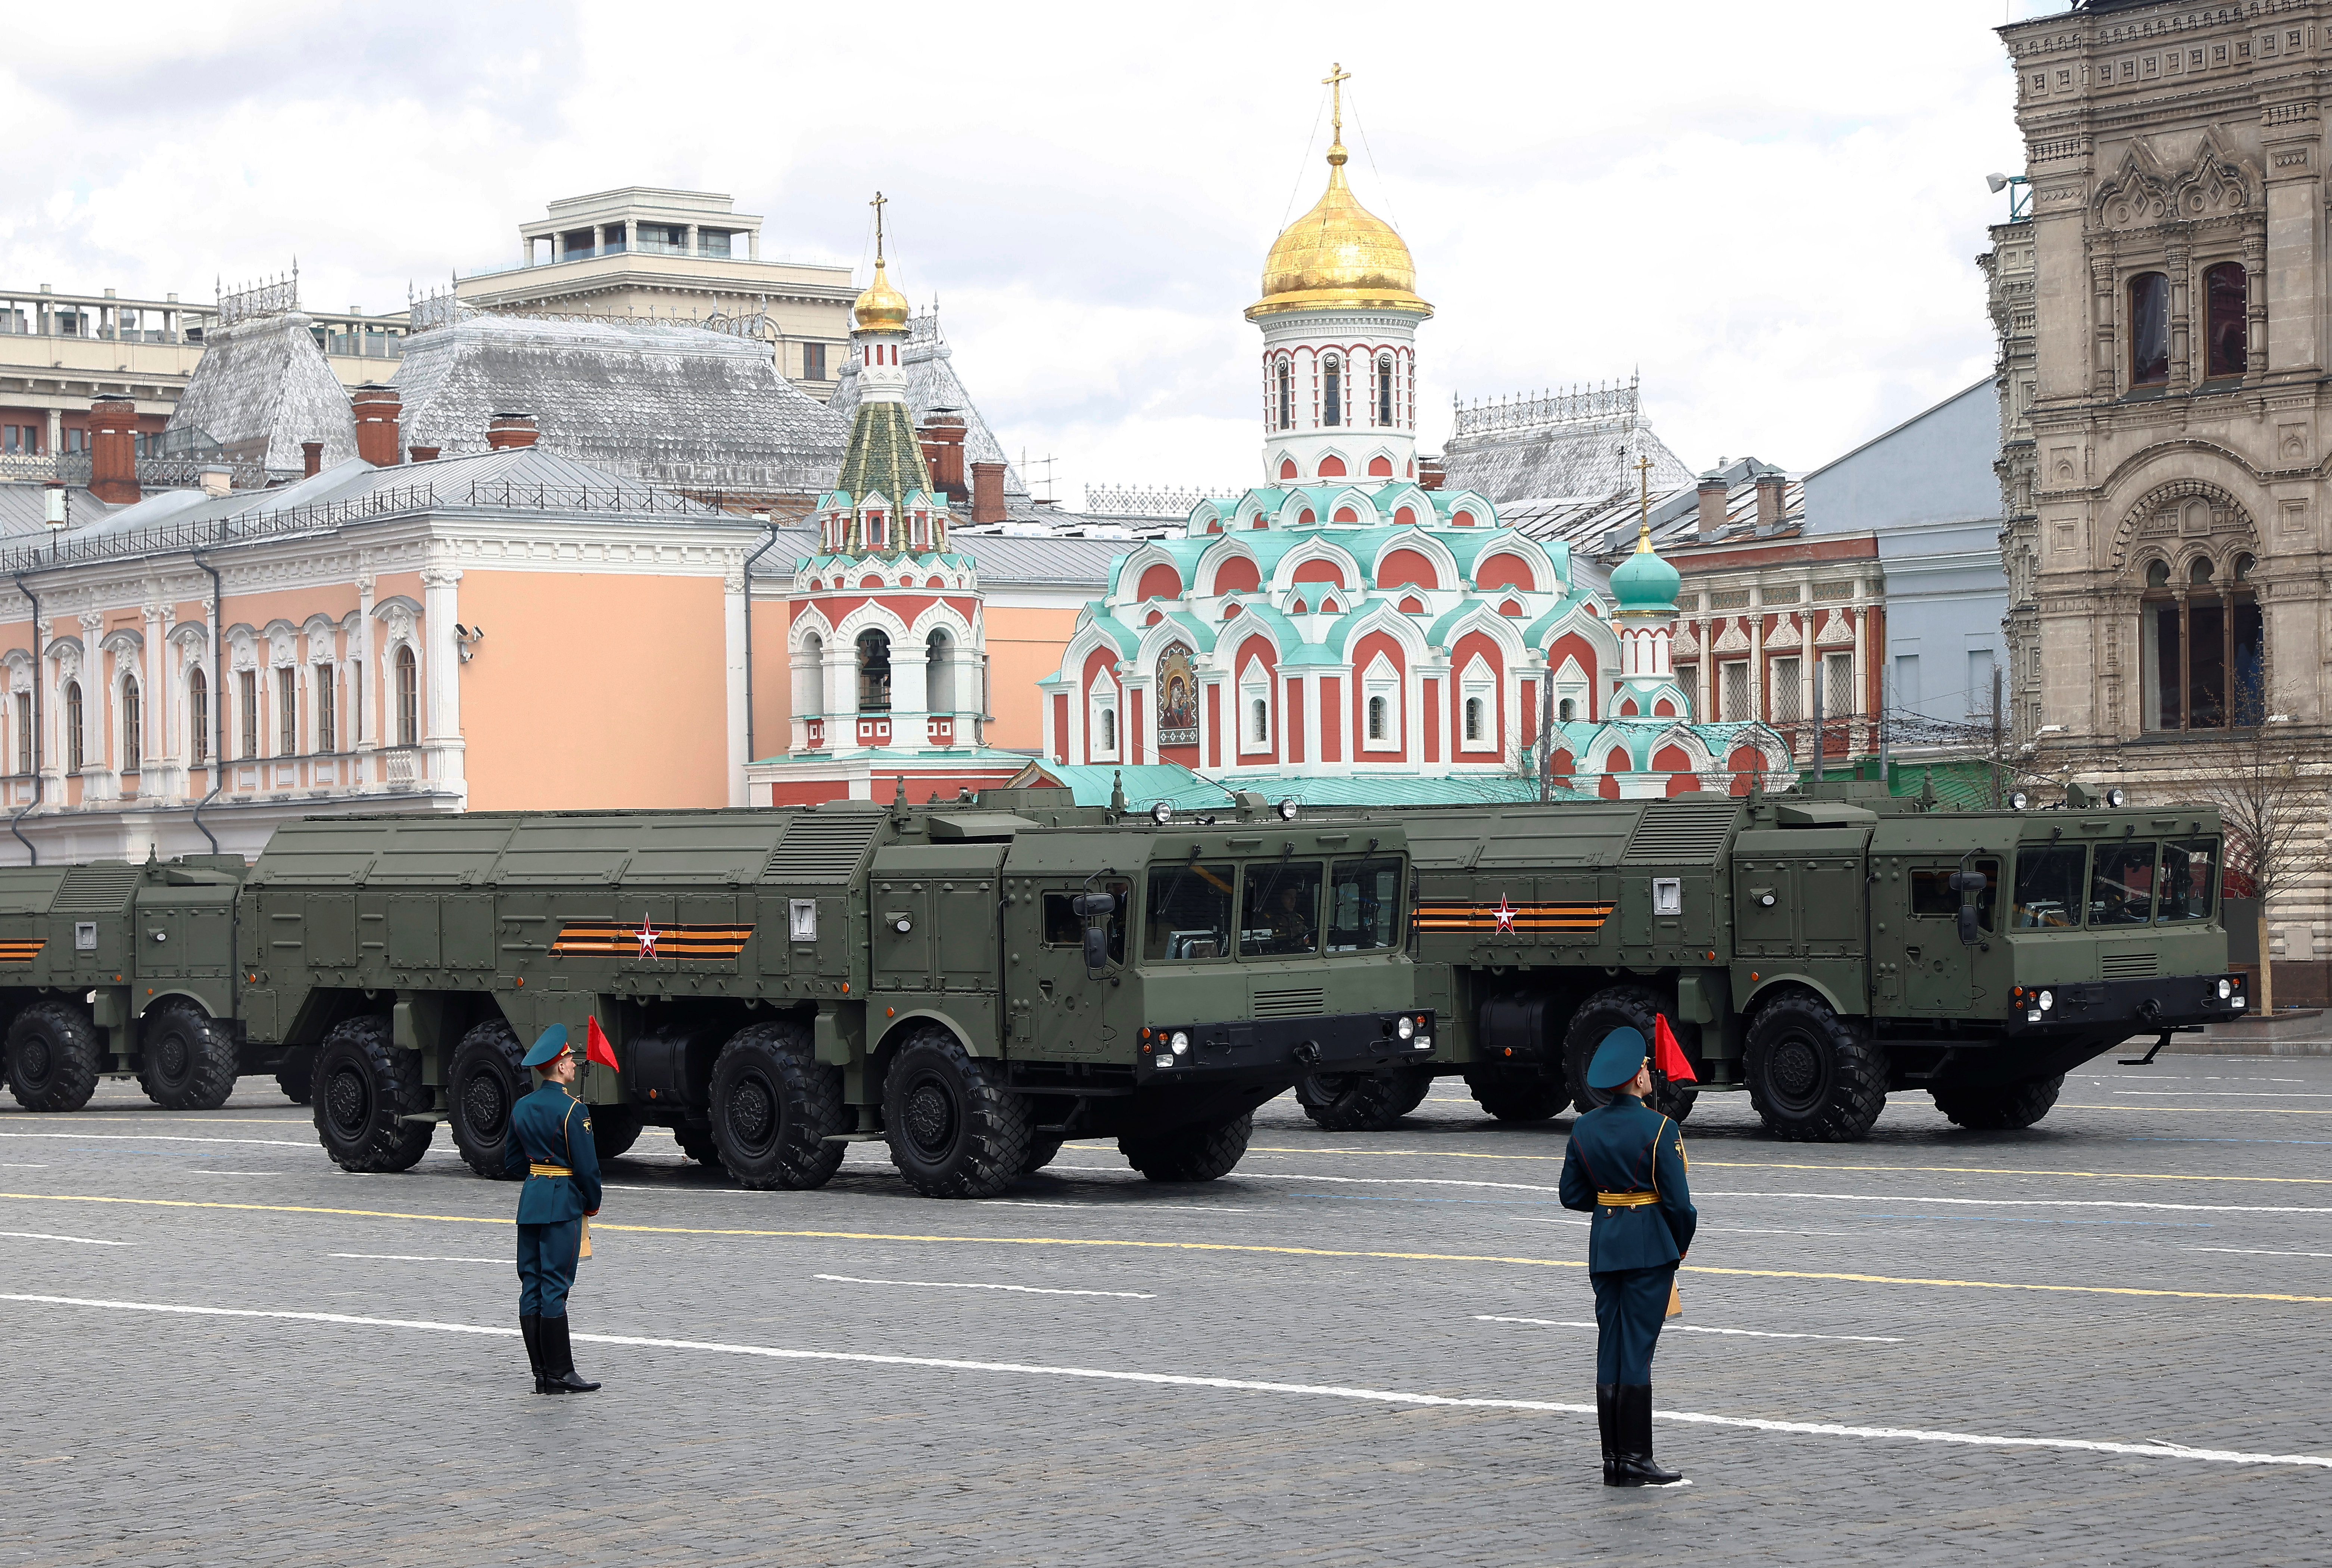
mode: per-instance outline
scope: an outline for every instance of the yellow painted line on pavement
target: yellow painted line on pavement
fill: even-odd
[[[1322,1248],[1272,1245],[1112,1238],[857,1232],[838,1230],[691,1227],[597,1223],[594,1232],[775,1238],[866,1240],[896,1243],[931,1243],[1269,1254],[1308,1257],[1438,1262],[1477,1262],[1557,1268],[1585,1268],[1584,1261],[1505,1255],[1462,1255]],[[1837,1272],[1739,1268],[1687,1265],[1684,1272],[1709,1275],[1983,1289],[2332,1305],[2332,1296],[2225,1292],[1900,1276]],[[303,1206],[131,1198],[91,1195],[0,1192],[0,1199],[71,1201],[171,1208],[310,1214],[426,1222],[514,1224],[498,1216],[459,1216]]]
[[[2052,1108],[2059,1110],[2179,1113],[2185,1114],[2223,1114],[2232,1110],[2244,1115],[2263,1114],[2332,1115],[2332,1108],[2253,1107],[2229,1108],[2225,1107],[2136,1106],[2119,1104],[2088,1104],[2060,1102]]]
[[[2101,1171],[1888,1164],[1718,1161],[1696,1153],[1691,1160],[1695,1170],[1716,1169],[1835,1171],[1986,1174],[2115,1180],[2189,1181],[2239,1181],[2332,1186],[2332,1179],[2289,1176],[2213,1175]],[[1429,1150],[1316,1148],[1311,1149],[1250,1145],[1249,1152],[1339,1156],[1442,1158],[1561,1162],[1563,1154],[1512,1154]],[[1084,1145],[1094,1150],[1113,1149],[1113,1145]]]

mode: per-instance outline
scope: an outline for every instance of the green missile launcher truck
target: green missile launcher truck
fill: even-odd
[[[1374,1072],[1431,1049],[1432,1016],[1415,1008],[1405,906],[1411,875],[1400,823],[1168,825],[1078,811],[1057,827],[1008,811],[841,802],[803,809],[472,814],[454,819],[320,817],[280,827],[246,880],[240,914],[244,1028],[253,1041],[314,1051],[315,1121],[323,1147],[345,1169],[386,1171],[415,1164],[442,1121],[479,1173],[498,1176],[522,1045],[556,1021],[578,1040],[595,1018],[610,1038],[621,1071],[587,1067],[579,1083],[603,1156],[622,1152],[648,1123],[670,1127],[686,1152],[757,1188],[814,1189],[832,1177],[849,1142],[883,1140],[907,1181],[931,1197],[985,1197],[1048,1162],[1067,1137],[1114,1137],[1129,1162],[1156,1181],[1212,1180],[1244,1154],[1253,1110],[1308,1071]]]
[[[245,863],[234,856],[192,856],[167,863],[115,861],[0,869],[0,1048],[9,1087],[19,1104],[39,1111],[71,1112],[85,1105],[101,1077],[136,1077],[157,1104],[174,1109],[212,1109],[227,1100],[239,1073],[282,1067],[282,1049],[246,1043],[235,1021],[234,904]]]
[[[1310,1075],[1297,1091],[1313,1119],[1335,1130],[1381,1130],[1418,1104],[1434,1074],[1463,1074],[1482,1107],[1504,1120],[1537,1121],[1604,1098],[1583,1087],[1584,1064],[1610,1028],[1630,1024],[1652,1038],[1656,1014],[1669,1020],[1703,1089],[1745,1089],[1768,1130],[1787,1139],[1846,1140],[1864,1136],[1892,1091],[1926,1090],[1951,1120],[1971,1128],[2024,1128],[2047,1114],[2067,1071],[2138,1035],[2155,1038],[2243,1014],[2244,977],[2230,971],[2219,910],[2222,825],[2207,806],[2123,807],[2076,787],[2060,806],[2038,810],[1942,811],[1867,787],[1830,784],[1809,794],[1400,811],[1419,875],[1415,915],[1419,999],[1442,1019],[1431,1060],[1373,1074]],[[1681,1118],[1696,1091],[1662,1086],[1661,1107]]]

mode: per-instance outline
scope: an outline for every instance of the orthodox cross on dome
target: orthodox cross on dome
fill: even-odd
[[[1654,464],[1647,454],[1640,456],[1636,466],[1639,475],[1639,550],[1648,550],[1649,538],[1649,473]]]
[[[878,267],[884,263],[884,228],[883,209],[887,204],[887,198],[878,190],[869,205],[874,209],[876,233],[876,263]]]
[[[1332,72],[1329,77],[1322,79],[1322,84],[1332,86],[1332,139],[1341,146],[1341,83],[1351,79],[1351,74],[1343,71],[1340,62],[1332,62]]]

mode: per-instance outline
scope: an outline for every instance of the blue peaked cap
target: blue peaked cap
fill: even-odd
[[[1591,1059],[1587,1075],[1588,1087],[1598,1090],[1614,1090],[1634,1079],[1649,1054],[1644,1036],[1633,1027],[1620,1027],[1608,1034]]]
[[[522,1066],[532,1069],[545,1066],[567,1049],[568,1031],[564,1025],[554,1023],[543,1030],[523,1059]]]

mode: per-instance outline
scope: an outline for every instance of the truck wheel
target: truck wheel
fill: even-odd
[[[223,1105],[233,1093],[238,1068],[238,1047],[230,1028],[213,1019],[200,1005],[186,999],[172,997],[148,1009],[140,1027],[141,1086],[151,1101],[161,1107],[175,1110],[211,1110]]]
[[[979,1198],[997,1195],[1023,1170],[1033,1121],[1026,1098],[1005,1087],[1000,1072],[970,1056],[951,1031],[933,1026],[917,1031],[898,1049],[884,1077],[884,1095],[885,1133],[893,1160],[913,1187],[927,1197]]]
[[[595,1152],[601,1162],[621,1156],[631,1149],[644,1130],[645,1123],[641,1114],[632,1107],[617,1105],[597,1105],[591,1111]]]
[[[1560,1076],[1511,1072],[1468,1074],[1467,1080],[1471,1094],[1482,1109],[1499,1121],[1534,1122],[1550,1119],[1570,1105],[1571,1098]]]
[[[276,1073],[276,1081],[280,1089],[292,1104],[306,1104],[311,1101],[315,1051],[304,1048],[295,1048],[286,1051]]]
[[[1564,1065],[1567,1093],[1582,1114],[1610,1102],[1612,1094],[1588,1086],[1587,1071],[1597,1048],[1613,1029],[1623,1027],[1636,1028],[1649,1047],[1655,1037],[1658,1005],[1650,992],[1636,986],[1613,986],[1590,996],[1574,1012],[1565,1035]],[[1655,1066],[1653,1092],[1647,1103],[1658,1112],[1680,1123],[1687,1118],[1696,1100],[1697,1090],[1689,1085],[1673,1084]]]
[[[454,1052],[448,1081],[449,1123],[461,1157],[477,1175],[494,1180],[517,1180],[505,1171],[504,1156],[514,1105],[530,1089],[528,1070],[521,1066],[525,1049],[507,1023],[498,1018],[477,1023],[465,1033]]]
[[[1190,1124],[1162,1133],[1122,1135],[1118,1142],[1122,1154],[1150,1181],[1164,1182],[1194,1182],[1216,1180],[1235,1168],[1246,1152],[1251,1133],[1253,1118],[1250,1111],[1223,1123]]]
[[[746,1188],[798,1190],[822,1187],[841,1165],[847,1146],[824,1139],[845,1127],[840,1068],[818,1063],[808,1030],[790,1022],[767,1022],[748,1027],[726,1042],[715,1061],[711,1080],[712,1134],[722,1164]]]
[[[1938,1088],[1932,1091],[1936,1106],[1952,1122],[1969,1130],[2014,1130],[2029,1127],[2043,1118],[2055,1104],[2065,1080],[2061,1075],[2004,1086],[1980,1088]]]
[[[103,1059],[102,1038],[83,1004],[59,997],[39,1000],[20,1012],[9,1027],[6,1037],[8,1080],[14,1097],[27,1110],[72,1113],[82,1107],[93,1095]]]
[[[1295,1090],[1300,1105],[1310,1119],[1325,1130],[1335,1132],[1374,1132],[1390,1130],[1421,1102],[1430,1087],[1430,1075],[1394,1066],[1376,1072],[1309,1075],[1297,1080]]]
[[[317,1052],[314,1074],[314,1123],[325,1151],[342,1169],[361,1173],[407,1171],[421,1159],[434,1137],[435,1123],[402,1121],[403,1116],[429,1109],[430,1093],[420,1082],[419,1052],[393,1047],[389,1020],[376,1015],[346,1019],[330,1029]]]
[[[1887,1075],[1884,1058],[1860,1028],[1836,1015],[1825,1001],[1806,992],[1790,991],[1778,996],[1760,1008],[1749,1027],[1745,1049],[1746,1077],[1753,1106],[1773,1136],[1795,1141],[1852,1142],[1865,1136],[1885,1106]]]
[[[1048,1165],[1057,1155],[1063,1145],[1063,1140],[1056,1137],[1037,1135],[1032,1133],[1018,1173],[1024,1175],[1034,1173]]]
[[[683,1124],[673,1128],[674,1136],[683,1153],[691,1160],[700,1164],[719,1167],[722,1162],[718,1148],[709,1129]]]

